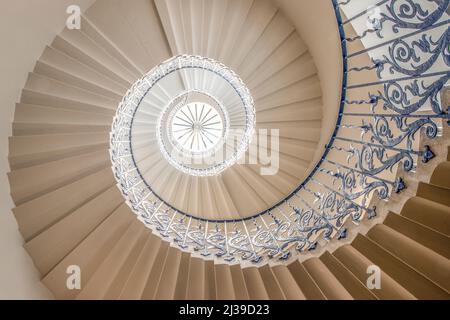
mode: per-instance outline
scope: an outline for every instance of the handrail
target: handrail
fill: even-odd
[[[374,195],[380,200],[387,200],[392,193],[399,193],[407,187],[401,177],[396,178],[397,167],[402,164],[404,171],[413,171],[420,161],[426,163],[435,157],[433,152],[427,144],[421,150],[415,137],[422,129],[430,140],[438,136],[440,126],[450,121],[450,110],[443,110],[437,96],[450,77],[450,31],[447,10],[450,0],[438,0],[428,3],[435,8],[425,10],[417,0],[386,0],[375,3],[375,7],[380,8],[380,17],[374,29],[363,30],[356,36],[348,34],[347,29],[358,25],[358,20],[366,18],[369,10],[365,10],[344,21],[342,17],[346,7],[352,5],[352,0],[340,1],[332,0],[341,41],[343,72],[341,98],[335,129],[319,161],[306,179],[288,196],[272,207],[251,217],[228,220],[213,220],[197,217],[173,207],[150,189],[132,185],[124,193],[132,209],[145,224],[161,236],[177,244],[181,249],[230,262],[249,262],[258,263],[267,260],[286,260],[296,251],[314,250],[318,247],[320,239],[345,238],[348,230],[344,225],[348,218],[357,223],[365,217],[370,219],[376,216],[376,209],[370,204]],[[111,134],[112,148],[111,157],[118,182],[122,185],[130,186],[129,176],[118,168],[118,154],[114,152],[115,132]],[[365,73],[369,79],[379,80],[353,84],[353,77]],[[367,54],[367,65],[354,65],[353,59]],[[353,50],[351,46],[362,43],[365,48]]]

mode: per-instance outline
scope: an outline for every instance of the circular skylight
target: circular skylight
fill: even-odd
[[[162,63],[153,69],[140,80],[127,92],[120,105],[113,124],[111,135],[111,154],[122,154],[120,166],[124,166],[136,174],[133,183],[138,183],[144,176],[139,165],[141,157],[137,150],[142,150],[154,153],[154,141],[156,140],[159,150],[167,162],[179,171],[192,176],[216,176],[233,165],[244,156],[249,147],[255,128],[255,111],[253,99],[248,89],[240,78],[231,70],[217,61],[199,56],[181,55]],[[154,130],[156,139],[148,139],[148,146],[138,142],[139,138]],[[144,181],[147,186],[151,188],[151,181]],[[113,163],[116,171],[119,165]]]
[[[183,151],[190,152],[194,154],[201,154],[214,148],[222,139],[224,131],[224,124],[219,112],[209,104],[200,102],[194,102],[182,106],[175,114],[172,120],[171,127],[171,135],[173,138],[175,144]]]
[[[147,76],[151,79],[157,79],[156,84],[146,92],[140,100],[142,106],[137,106],[144,111],[145,106],[152,106],[159,107],[162,95],[169,99],[162,107],[156,125],[156,136],[161,153],[172,166],[186,174],[196,176],[211,176],[219,174],[236,163],[247,151],[255,130],[255,111],[252,97],[248,89],[239,77],[232,71],[222,64],[211,59],[195,56],[183,55],[172,59],[162,64]],[[175,83],[180,83],[180,78],[184,90],[178,92],[172,89]],[[155,113],[149,109],[144,112]]]

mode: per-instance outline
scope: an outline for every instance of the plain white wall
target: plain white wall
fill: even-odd
[[[46,45],[51,43],[53,39],[63,28],[67,19],[66,8],[73,3],[79,5],[83,11],[91,5],[95,0],[0,0],[0,151],[0,299],[27,299],[52,298],[51,294],[40,282],[39,276],[29,256],[23,248],[23,240],[18,230],[16,221],[11,211],[13,205],[10,195],[9,185],[6,174],[9,170],[7,157],[8,153],[8,138],[11,134],[11,124],[13,119],[15,103],[19,100],[21,89],[25,83],[28,72],[33,70],[35,62],[40,56]]]

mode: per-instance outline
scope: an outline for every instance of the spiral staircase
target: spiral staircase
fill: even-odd
[[[318,70],[323,60],[314,57],[302,35],[293,16],[300,4],[282,0],[98,0],[83,14],[81,30],[64,29],[44,51],[29,76],[16,107],[9,152],[11,195],[16,206],[13,210],[28,252],[48,289],[59,299],[450,299],[450,136],[449,93],[445,88],[450,75],[448,0],[332,1],[317,6],[316,14],[327,22],[328,32],[339,37],[340,55],[328,57],[339,61],[341,82],[329,87]],[[230,115],[222,120],[234,128],[251,125],[241,107],[245,99],[230,98],[236,92],[221,84],[231,70],[245,89],[238,97],[249,93],[254,110],[254,131],[279,129],[279,167],[274,175],[259,174],[265,165],[240,163],[238,157],[214,174],[193,174],[176,167],[163,153],[157,136],[164,107],[187,93],[199,92],[208,110],[216,97]],[[81,290],[69,290],[66,285],[68,266],[77,265],[82,271]],[[381,288],[367,288],[368,268],[373,265],[381,268]],[[177,125],[204,119],[201,107],[193,104]],[[253,136],[244,151],[246,158],[254,148],[271,149]],[[201,151],[213,134],[206,133],[201,140],[186,140]],[[331,103],[325,96],[329,90],[339,91],[340,99]],[[177,70],[162,75],[169,62],[175,60]],[[380,17],[368,28],[375,9],[379,9]],[[144,85],[148,93],[133,101]],[[190,68],[181,68],[183,58]]]

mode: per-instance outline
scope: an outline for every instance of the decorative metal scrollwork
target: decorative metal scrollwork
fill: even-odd
[[[435,10],[431,11],[423,8],[423,4],[421,1],[413,0],[392,0],[386,5],[387,13],[381,13],[382,17],[379,22],[381,27],[378,33],[379,37],[383,37],[381,31],[383,28],[385,22],[392,22],[393,24],[390,28],[396,33],[398,33],[400,29],[411,29],[422,30],[430,27],[437,22],[445,13],[449,5],[450,0],[433,0],[427,2],[436,4]]]
[[[362,120],[363,124],[361,127],[363,137],[368,133],[372,134],[370,138],[371,142],[377,143],[386,147],[394,147],[406,140],[406,148],[412,151],[415,135],[420,129],[425,128],[425,131],[428,138],[432,139],[436,137],[438,133],[438,128],[436,122],[431,119],[426,117],[417,119],[399,116],[384,116],[375,115],[373,119],[374,123],[369,123],[365,120]],[[394,134],[393,128],[396,129]]]
[[[424,80],[413,79],[411,84],[402,86],[399,82],[391,81],[384,85],[384,91],[383,93],[379,91],[378,94],[368,94],[372,102],[373,100],[372,106],[373,112],[377,105],[382,101],[384,110],[391,110],[402,115],[408,115],[417,111],[421,108],[428,102],[430,103],[432,111],[436,114],[443,114],[444,112],[438,99],[439,93],[450,78],[450,72],[432,83],[433,84],[426,85]],[[416,98],[414,103],[411,98]]]
[[[412,171],[421,160],[425,164],[435,156],[430,147],[419,143],[419,135],[422,131],[428,139],[437,138],[442,123],[450,120],[449,110],[442,107],[438,94],[448,82],[450,75],[450,59],[448,17],[447,11],[450,0],[429,0],[427,10],[421,1],[407,0],[382,1],[379,5],[385,9],[379,24],[378,37],[371,37],[377,40],[388,35],[382,32],[390,26],[394,32],[394,37],[365,50],[353,54],[369,54],[370,64],[347,69],[349,56],[347,47],[351,41],[357,41],[374,32],[368,31],[357,37],[351,38],[345,35],[344,25],[355,19],[343,22],[339,11],[352,6],[352,0],[333,1],[338,21],[344,62],[344,77],[337,129],[327,146],[322,158],[305,181],[281,202],[262,212],[245,219],[214,221],[198,218],[176,209],[161,199],[144,183],[136,170],[131,166],[133,155],[130,146],[130,128],[133,118],[133,112],[140,103],[133,94],[127,94],[117,112],[122,116],[114,119],[110,153],[116,179],[129,205],[140,219],[162,237],[182,249],[209,259],[220,259],[229,263],[242,262],[260,263],[266,260],[283,261],[292,257],[295,253],[314,250],[321,244],[334,238],[341,239],[347,236],[346,220],[358,224],[362,219],[375,217],[377,213],[372,201],[375,195],[383,201],[407,188],[405,181],[397,172],[400,165],[406,171]],[[352,76],[360,72],[370,72],[380,80],[376,83],[348,85]],[[156,74],[149,82],[141,81],[132,88],[144,93],[158,78]],[[358,98],[348,99],[348,90],[359,90]],[[366,11],[355,16],[365,16]],[[432,35],[428,30],[436,30]],[[392,80],[392,75],[399,77]]]
[[[387,65],[391,74],[394,74],[395,72],[410,76],[419,76],[425,73],[434,65],[438,58],[442,56],[444,61],[447,66],[450,66],[450,57],[448,51],[448,47],[450,43],[450,29],[447,29],[445,33],[443,33],[437,41],[433,41],[432,36],[424,33],[419,39],[413,41],[409,45],[405,40],[401,39],[395,40],[393,44],[389,47],[389,55],[383,55],[384,59],[380,61],[378,68],[378,75]]]

